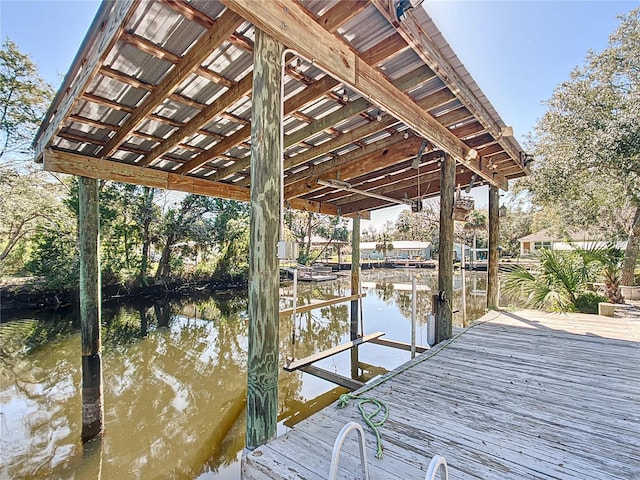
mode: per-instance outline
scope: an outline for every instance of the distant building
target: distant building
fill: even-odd
[[[389,241],[393,245],[393,249],[386,252],[388,258],[403,259],[431,259],[432,247],[431,242],[411,241]],[[385,258],[383,251],[376,251],[376,246],[382,242],[360,242],[360,255],[362,260],[376,260]]]
[[[596,248],[609,246],[610,242],[586,231],[578,231],[570,233],[569,237],[557,235],[550,229],[544,229],[519,239],[520,245],[520,255],[527,255],[544,248],[563,251],[572,250],[576,248],[583,249]],[[615,247],[622,249],[626,248],[626,242],[616,242]]]

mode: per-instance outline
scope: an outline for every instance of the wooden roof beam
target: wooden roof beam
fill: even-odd
[[[338,123],[369,108],[372,104],[363,99],[358,99],[341,109],[317,121],[318,123],[313,127],[301,129],[307,132],[304,137],[300,139],[299,134],[291,139],[285,138],[285,149],[331,126],[329,122]],[[325,76],[296,95],[285,101],[284,106],[284,116],[315,100],[341,83],[330,76]],[[250,128],[246,136],[241,135],[239,131],[228,137],[229,140],[214,146],[211,150],[180,168],[179,173],[187,173],[196,169],[215,158],[234,146],[250,137]],[[407,89],[425,82],[436,75],[427,67],[423,66],[393,81],[399,88]],[[214,179],[219,180],[248,168],[250,159],[244,159],[213,174]],[[366,51],[365,55],[375,64],[382,62],[394,53],[384,48],[380,48],[378,43]],[[339,17],[332,17],[337,22]],[[336,112],[345,111],[341,114]],[[243,133],[248,131],[243,129]],[[245,179],[244,184],[248,184]],[[335,8],[342,4],[338,4]]]
[[[221,0],[224,4],[282,43],[296,50],[334,76],[377,104],[383,109],[449,154],[456,160],[475,170],[491,183],[505,189],[509,188],[507,179],[502,176],[493,177],[479,169],[471,162],[470,149],[465,144],[422,109],[407,95],[393,86],[386,76],[367,63],[340,38],[328,32],[314,20],[300,4],[293,0],[275,0],[267,2],[257,2],[250,0]]]
[[[120,2],[112,3],[106,2],[101,5],[90,30],[91,34],[86,37],[73,63],[73,70],[68,73],[53,101],[53,103],[34,140],[34,153],[36,160],[40,160],[44,151],[49,145],[55,135],[63,126],[74,105],[90,85],[104,59],[109,53],[137,7],[139,1],[131,0],[121,0]]]
[[[373,191],[379,193],[383,193],[378,190],[391,191],[396,188],[393,185],[406,181],[416,183],[418,176],[422,182],[431,182],[430,175],[434,174],[439,175],[439,169],[429,168],[421,168],[419,174],[417,169],[411,168],[411,161],[408,161],[407,168],[403,171],[399,171],[395,170],[390,173],[384,174],[383,178],[371,181],[362,181],[362,177],[353,178],[349,183],[356,188],[367,191]],[[323,201],[330,201],[338,205],[343,205],[352,201],[343,199],[332,196],[323,197]],[[431,152],[431,156],[439,155],[439,153]],[[366,175],[365,177],[372,177],[375,175]],[[382,176],[382,171],[378,174]],[[374,174],[379,172],[372,172]]]
[[[310,183],[307,178],[329,172],[335,172],[335,169],[349,164],[354,161],[371,156],[378,156],[381,158],[388,154],[391,148],[397,149],[399,145],[404,144],[411,150],[412,149],[417,152],[420,142],[416,142],[414,137],[406,140],[402,134],[396,133],[372,143],[366,144],[341,155],[337,155],[331,160],[324,161],[317,164],[311,164],[303,170],[296,173],[287,173],[284,180],[285,185],[289,187],[297,183]],[[378,168],[386,167],[387,162],[383,162]],[[335,178],[342,180],[346,179],[340,176]],[[310,182],[315,185],[315,179]]]
[[[412,189],[417,189],[418,182],[420,182],[420,197],[430,186],[430,184],[437,178],[439,180],[440,172],[423,173],[418,176],[416,170],[411,170],[396,176],[392,177],[392,182],[370,188],[359,188],[367,192],[388,196],[396,196],[403,197],[406,192],[408,198],[413,198],[407,193]],[[339,201],[332,202],[341,207],[358,201],[370,198],[363,194],[355,194]]]
[[[360,149],[338,157],[335,161],[325,162],[304,171],[298,181],[288,181],[289,177],[285,177],[285,198],[293,198],[309,194],[311,192],[325,188],[317,183],[320,180],[339,179],[346,182],[352,178],[367,172],[394,164],[415,156],[422,139],[414,137],[406,142],[401,134],[397,138],[391,138],[383,145],[371,144]]]
[[[494,137],[499,140],[506,152],[517,162],[519,154],[515,140],[511,138],[500,138],[501,127],[463,80],[453,67],[441,53],[433,40],[426,34],[423,26],[429,20],[426,12],[421,9],[415,9],[407,13],[398,26],[395,20],[395,13],[389,11],[390,3],[386,0],[369,0],[388,21],[391,25],[395,25],[398,32],[410,46],[423,60],[426,64],[439,73],[439,75],[462,102]]]
[[[147,166],[177,145],[185,138],[191,136],[197,132],[219,114],[242,98],[250,93],[253,79],[252,73],[249,73],[241,80],[224,94],[202,110],[187,123],[172,134],[159,145],[152,150],[144,159],[143,165]]]
[[[209,57],[212,51],[222,44],[243,21],[241,17],[230,10],[226,10],[220,17],[200,38],[177,63],[134,111],[119,130],[109,142],[101,153],[104,158],[110,157],[145,117],[152,113],[155,108],[166,98],[176,90],[180,84],[185,79]]]
[[[242,129],[229,136],[224,140],[214,146],[206,152],[184,164],[178,171],[178,173],[184,174],[192,171],[221,155],[228,150],[251,137],[251,126],[248,122]],[[284,105],[285,115],[298,109],[315,99],[338,84],[333,78],[326,76],[304,90],[285,101]],[[228,167],[219,171],[212,175],[212,179],[219,180],[233,173],[236,173],[248,167],[250,159],[248,158],[239,161]]]
[[[219,182],[213,182],[207,179],[185,176],[161,170],[141,167],[136,165],[90,157],[48,149],[44,155],[44,170],[106,180],[111,180],[126,183],[170,190],[242,201],[249,201],[250,189]],[[336,206],[300,199],[291,199],[290,204],[291,208],[338,216],[339,212]]]
[[[332,33],[338,30],[341,26],[345,24],[360,13],[369,6],[368,0],[355,0],[357,1],[339,2],[333,7],[326,12],[318,19],[318,23],[324,27],[328,31]]]

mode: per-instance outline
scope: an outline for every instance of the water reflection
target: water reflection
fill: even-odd
[[[239,455],[244,445],[247,344],[247,296],[232,292],[184,301],[141,301],[103,308],[104,437],[83,446],[80,440],[81,414],[80,383],[80,342],[76,315],[71,311],[15,319],[0,326],[0,478],[240,478]],[[426,315],[431,309],[431,294],[437,290],[435,272],[415,270],[397,271],[362,271],[362,281],[368,296],[362,300],[364,332],[385,331],[388,339],[410,341],[411,291],[404,288],[418,275],[418,343],[426,343]],[[290,357],[301,358],[349,340],[349,306],[346,302],[280,319],[280,339],[281,365]],[[279,381],[280,434],[311,413],[331,403],[346,390],[301,372],[282,372]],[[360,361],[368,379],[408,360],[410,353],[369,344],[360,347]],[[299,285],[299,304],[350,294],[350,278],[346,275],[331,283]],[[485,277],[468,275],[467,298],[468,319],[484,312]],[[351,376],[349,351],[319,362],[316,366],[346,376]],[[292,305],[291,286],[282,288],[282,308]],[[462,293],[460,284],[454,294],[453,309],[459,309]],[[461,327],[460,313],[453,317]]]

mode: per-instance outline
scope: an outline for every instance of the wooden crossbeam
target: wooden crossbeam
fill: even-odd
[[[56,107],[49,110],[54,113],[43,122],[36,136],[37,140],[34,144],[34,153],[36,160],[40,161],[42,155],[54,136],[64,126],[64,121],[70,113],[74,104],[86,90],[100,67],[103,58],[108,54],[134,12],[139,2],[132,0],[124,0],[114,3],[105,3],[101,6],[90,31],[95,32],[95,38],[87,37],[78,53],[81,62],[74,61],[74,71],[69,72],[53,102]],[[100,24],[100,28],[93,28]]]
[[[406,351],[411,351],[411,344],[409,343],[386,339],[381,338],[371,339],[370,343],[376,344],[384,346],[398,349]],[[416,345],[415,348],[416,352],[423,353],[429,350],[431,348],[424,346]]]
[[[325,380],[353,391],[357,390],[365,385],[365,383],[327,370],[311,365],[308,366],[300,367],[299,370]]]
[[[48,149],[44,156],[44,170],[107,180],[111,180],[126,183],[164,189],[241,201],[249,201],[250,190],[246,188],[196,177],[189,177],[161,170],[146,168],[134,165]],[[339,210],[334,206],[301,199],[291,199],[290,203],[292,208],[331,215],[337,215]]]
[[[293,0],[274,0],[267,2],[257,2],[250,0],[221,0],[224,4],[279,41],[298,51],[304,56],[311,59],[323,69],[372,101],[452,156],[457,161],[471,168],[488,181],[506,190],[508,186],[508,180],[499,174],[494,176],[480,169],[475,162],[470,160],[470,148],[421,108],[407,95],[395,87],[385,75],[367,63],[340,38],[327,31],[315,21],[299,3]]]
[[[293,133],[285,138],[284,149],[288,148],[342,121],[362,112],[371,106],[370,102],[363,98],[357,100]],[[336,86],[340,83],[328,75],[284,103],[284,115],[289,114],[317,98]],[[249,137],[249,132],[246,136],[234,135],[233,141],[229,141],[215,146],[207,154],[195,158],[181,169],[179,173],[187,173],[209,161],[232,147],[239,142]],[[394,80],[394,85],[403,90],[419,85],[434,77],[435,73],[427,67],[422,66]],[[398,51],[378,46],[387,42],[381,42],[364,52],[373,64],[377,64],[388,58]],[[232,174],[237,173],[249,167],[249,159],[243,159],[215,173],[212,179],[219,180]],[[250,182],[246,180],[240,183],[246,187]],[[342,4],[338,4],[335,8]]]
[[[189,122],[169,136],[166,140],[164,140],[147,155],[143,161],[142,165],[147,166],[181,142],[185,138],[191,136],[202,128],[216,116],[250,92],[253,78],[253,74],[247,74],[245,77],[232,87],[223,95],[207,106],[196,115]]]
[[[388,21],[395,26],[397,31],[428,66],[439,70],[445,83],[457,96],[462,102],[495,138],[500,138],[501,126],[498,124],[444,55],[440,51],[432,38],[425,33],[424,25],[430,21],[425,11],[421,9],[415,9],[406,15],[402,22],[398,25],[393,18],[395,14],[389,11],[390,3],[386,0],[369,0]],[[515,141],[509,137],[498,140],[505,150],[516,162],[519,157],[519,153],[515,147]]]
[[[298,360],[293,360],[283,367],[285,371],[294,371],[312,364],[320,360],[324,359],[365,343],[386,334],[383,332],[376,332],[358,338],[355,340],[343,343],[330,349],[319,352]]]
[[[339,178],[345,181],[376,169],[387,167],[408,158],[415,157],[421,141],[416,137],[406,140],[400,135],[395,135],[389,138],[396,141],[393,145],[378,146],[377,142],[338,158],[335,162],[326,162],[300,173],[300,176],[304,174],[306,178],[293,185],[287,185],[285,192],[285,198],[294,198],[324,188],[316,182],[320,180],[326,180]],[[348,162],[344,157],[354,156]]]
[[[172,69],[135,110],[105,147],[101,153],[104,158],[110,157],[145,117],[149,115],[157,106],[161,102],[178,88],[181,82],[185,79],[210,56],[211,52],[226,40],[243,21],[240,16],[231,11],[227,10],[221,16],[201,37],[177,63]],[[177,143],[183,139],[178,139]]]
[[[333,298],[331,299],[296,307],[295,312],[300,313],[306,312],[340,303],[344,303],[361,298],[366,297],[366,293],[361,294],[356,294],[348,296],[342,297]],[[294,308],[287,308],[279,312],[280,317],[292,315],[294,312]]]

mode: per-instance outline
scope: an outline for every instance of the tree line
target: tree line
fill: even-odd
[[[640,9],[636,8],[621,18],[619,26],[602,52],[589,52],[583,65],[575,67],[567,80],[557,86],[547,104],[547,111],[528,138],[527,147],[535,159],[529,176],[512,183],[512,191],[502,199],[508,214],[501,219],[500,244],[502,251],[515,256],[519,253],[519,238],[546,227],[570,237],[571,231],[584,230],[609,241],[626,241],[622,264],[622,283],[632,285],[640,244]],[[53,96],[53,88],[39,77],[36,65],[8,39],[0,51],[0,243],[0,266],[3,275],[34,275],[44,278],[51,287],[77,286],[77,187],[74,178],[44,172],[31,161],[31,142]],[[142,286],[184,276],[213,277],[228,281],[246,277],[248,266],[248,240],[249,208],[247,203],[190,195],[179,195],[152,188],[101,182],[101,243],[104,282],[128,282]],[[350,226],[346,219],[286,210],[287,237],[300,245],[300,263],[319,261],[333,243],[348,242]],[[362,241],[422,240],[438,245],[438,201],[429,201],[422,212],[402,211],[395,222],[388,222],[379,230],[369,226],[362,231]],[[457,240],[471,246],[474,236],[480,248],[486,246],[487,212],[475,211],[466,224],[457,224]],[[313,236],[325,239],[322,247],[314,247]]]

